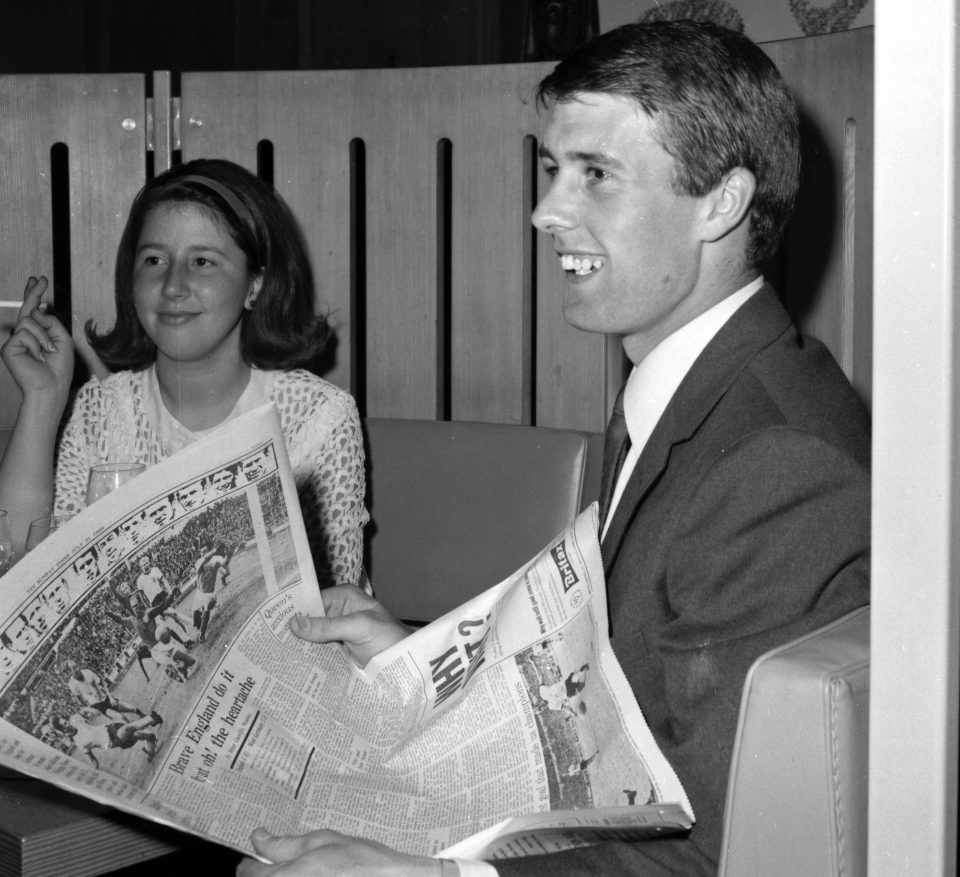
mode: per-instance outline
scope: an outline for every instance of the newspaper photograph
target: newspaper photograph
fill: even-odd
[[[286,626],[292,613],[322,615],[322,604],[277,413],[271,404],[243,416],[102,498],[27,554],[3,578],[0,599],[0,764],[117,808],[251,854],[249,835],[258,825],[286,835],[324,827],[376,840],[417,855],[516,856],[616,837],[633,838],[690,827],[694,816],[682,788],[651,736],[610,646],[595,505],[517,573],[358,668],[341,647],[297,640]]]

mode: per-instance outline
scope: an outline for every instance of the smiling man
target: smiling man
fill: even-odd
[[[690,834],[634,843],[610,842],[557,854],[486,863],[409,859],[369,843],[322,831],[292,839],[255,835],[257,850],[274,861],[292,861],[290,874],[440,874],[453,869],[466,875],[709,875],[717,872],[729,760],[745,673],[758,656],[869,601],[869,439],[867,414],[825,347],[799,335],[760,269],[775,252],[792,206],[799,177],[797,110],[772,62],[745,37],[712,25],[675,22],[627,26],[604,35],[566,58],[540,85],[546,115],[540,156],[552,183],[532,216],[537,229],[550,236],[567,279],[563,311],[570,324],[587,331],[619,334],[633,367],[607,431],[601,529],[612,645],[659,746],[684,784],[697,818]],[[313,641],[343,641],[361,662],[403,634],[370,598],[324,595],[329,617],[311,620],[295,632]],[[238,870],[243,876],[273,874],[272,867],[246,860]]]

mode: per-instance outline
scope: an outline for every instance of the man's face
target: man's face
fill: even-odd
[[[139,559],[139,565],[141,572],[145,574],[149,572],[150,568],[150,560],[148,556],[141,556]]]
[[[203,484],[199,480],[178,491],[177,498],[183,508],[189,511],[200,503],[203,498],[204,490]]]
[[[50,609],[54,616],[58,617],[64,614],[67,610],[69,606],[69,589],[66,582],[62,578],[53,582],[44,590],[43,595],[44,601]]]
[[[114,530],[105,534],[98,546],[108,565],[112,565],[120,556],[123,550],[123,546],[120,540],[120,536],[119,532]]]
[[[213,491],[215,495],[221,495],[229,491],[235,486],[236,478],[235,474],[230,469],[225,469],[213,474],[211,481]]]
[[[174,515],[172,504],[169,498],[165,498],[152,506],[147,511],[147,516],[155,527],[160,528],[173,519]]]
[[[269,466],[271,458],[269,449],[265,449],[263,454],[244,463],[244,472],[247,478],[252,481],[257,479],[263,475],[267,470]]]
[[[13,651],[24,655],[37,644],[39,638],[38,633],[30,627],[23,615],[17,615],[9,624],[3,633],[4,644]]]
[[[623,334],[626,353],[636,362],[661,340],[704,310],[696,291],[701,265],[700,221],[704,200],[673,192],[674,161],[656,139],[654,122],[628,97],[590,92],[556,104],[548,112],[541,148],[542,165],[553,181],[531,218],[537,229],[551,235],[566,276],[564,316],[571,325],[589,332]]]
[[[74,568],[80,580],[89,583],[94,582],[99,574],[99,568],[96,554],[92,551],[88,551],[81,555],[75,563]]]

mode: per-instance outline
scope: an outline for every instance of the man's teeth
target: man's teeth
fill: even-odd
[[[584,256],[575,256],[571,254],[564,254],[560,256],[562,269],[565,271],[571,271],[580,277],[588,274],[603,267],[603,260],[599,258]]]

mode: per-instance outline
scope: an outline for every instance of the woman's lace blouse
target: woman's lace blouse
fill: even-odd
[[[304,370],[279,371],[253,370],[250,386],[228,419],[245,409],[243,399],[263,395],[276,403],[298,491],[304,521],[321,586],[341,584],[364,585],[362,573],[363,528],[369,518],[364,504],[365,484],[363,443],[356,403],[348,393]],[[178,428],[178,439],[190,434],[165,409],[158,415],[153,367],[138,371],[120,371],[101,381],[93,377],[78,392],[59,442],[55,480],[55,513],[74,514],[84,509],[87,476],[91,464],[110,460],[143,462],[149,466],[169,457],[175,448],[165,446],[160,434],[170,436],[170,425],[161,426],[155,419],[168,417]]]

